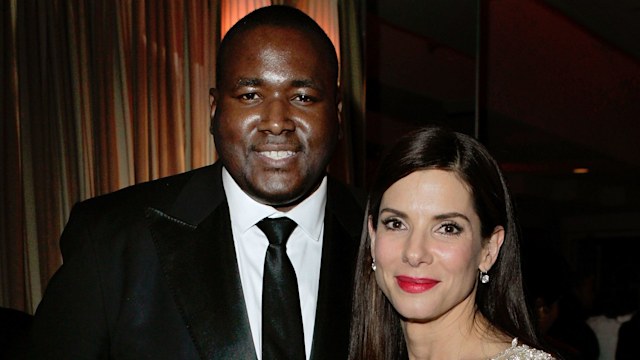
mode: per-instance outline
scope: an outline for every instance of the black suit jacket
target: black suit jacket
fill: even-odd
[[[135,186],[77,204],[60,239],[64,263],[51,280],[36,313],[31,344],[31,359],[256,359],[233,244],[228,207],[221,180],[220,163],[201,169]],[[362,202],[342,185],[329,178],[316,320],[311,359],[346,359],[354,266],[363,220]]]
[[[0,359],[15,360],[21,360],[26,358],[27,342],[29,333],[33,319],[33,316],[25,312],[10,308],[0,307]]]

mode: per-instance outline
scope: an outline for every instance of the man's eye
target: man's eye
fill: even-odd
[[[307,103],[315,101],[315,98],[312,97],[308,95],[303,94],[299,94],[294,97],[294,100],[299,101],[305,103]]]
[[[248,101],[254,100],[257,98],[257,94],[255,93],[246,93],[248,94],[243,94],[239,96],[240,101],[241,100]]]

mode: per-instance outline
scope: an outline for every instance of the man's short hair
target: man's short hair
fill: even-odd
[[[332,42],[323,29],[309,16],[302,11],[293,7],[284,5],[273,5],[260,8],[253,11],[241,19],[229,29],[222,40],[218,49],[216,64],[216,81],[219,83],[222,78],[226,60],[234,54],[228,54],[230,48],[233,43],[235,38],[248,31],[263,26],[269,26],[283,28],[291,28],[302,32],[310,36],[321,47],[321,51],[327,58],[327,64],[330,68],[331,72],[337,81],[338,75],[338,61],[335,48]]]

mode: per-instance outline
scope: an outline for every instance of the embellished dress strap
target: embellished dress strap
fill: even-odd
[[[518,345],[518,339],[514,338],[511,343],[511,347],[507,349],[495,357],[490,360],[556,360],[553,356],[541,350],[529,347],[529,346],[524,344]]]

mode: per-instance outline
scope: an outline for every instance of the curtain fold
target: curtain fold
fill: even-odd
[[[74,203],[137,183],[207,165],[217,159],[210,129],[208,88],[215,85],[215,48],[227,26],[252,9],[269,4],[267,0],[236,1],[220,0],[67,0],[9,0],[1,2],[2,18],[1,108],[3,119],[0,125],[0,158],[2,189],[0,196],[0,305],[33,313],[49,279],[61,264],[59,237]],[[342,13],[337,27],[338,1],[300,1],[299,3],[333,21],[340,38],[362,24],[343,25]],[[349,74],[352,63],[345,65],[345,57],[360,62],[361,54],[342,56],[342,82],[351,89],[344,91],[349,100],[363,95],[362,89],[350,90],[363,78]],[[347,125],[349,137],[338,158],[349,158],[353,136],[359,136],[360,126]],[[350,182],[353,160],[341,162],[343,178]],[[356,111],[363,102],[350,100],[349,111]],[[334,10],[327,11],[321,4],[332,4]],[[342,53],[351,54],[343,45],[338,45]],[[235,4],[241,7],[237,11],[226,6]],[[233,19],[222,14],[235,14]],[[356,11],[355,7],[340,11]],[[346,21],[359,17],[350,15]]]
[[[50,277],[60,265],[59,236],[73,204],[78,201],[137,183],[207,165],[215,160],[213,141],[209,133],[208,89],[214,85],[214,57],[217,36],[218,2],[213,0],[163,1],[88,0],[50,1],[2,1],[3,77],[2,113],[7,120],[2,122],[2,239],[0,300],[2,305],[33,312]]]
[[[360,1],[338,0],[338,18],[340,41],[340,76],[343,106],[342,111],[344,136],[337,149],[342,156],[335,158],[332,168],[347,182],[361,188],[365,188],[366,160],[366,124],[365,120],[366,104],[365,63],[364,52],[365,26],[365,3]]]
[[[26,302],[28,283],[24,277],[22,270],[26,267],[24,255],[26,251],[25,242],[17,241],[24,232],[24,201],[22,197],[23,187],[20,165],[21,161],[20,124],[19,90],[17,81],[16,32],[17,7],[15,2],[3,1],[0,5],[0,13],[2,28],[0,36],[0,85],[2,89],[0,93],[0,115],[2,119],[0,123],[0,177],[1,181],[0,196],[0,240],[0,285],[0,299],[5,306],[24,309]]]
[[[220,38],[224,37],[227,31],[241,18],[253,10],[272,4],[271,0],[221,0],[220,23]]]

